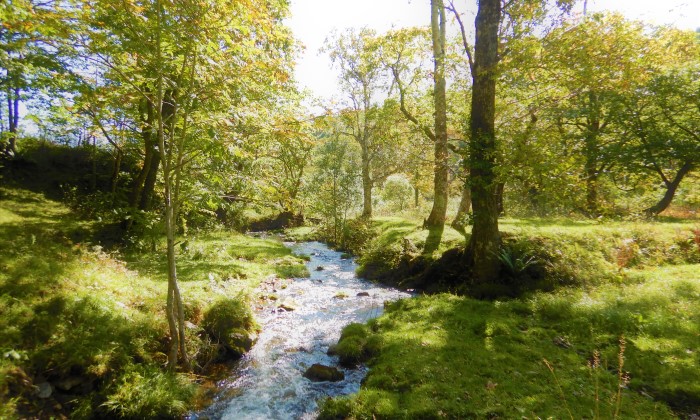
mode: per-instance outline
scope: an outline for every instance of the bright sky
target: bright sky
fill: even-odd
[[[359,28],[365,26],[372,28],[379,32],[384,32],[394,27],[403,27],[428,25],[430,17],[430,0],[354,0],[350,1],[328,0],[291,0],[291,18],[288,23],[295,35],[306,48],[297,64],[296,77],[301,87],[310,89],[317,96],[326,99],[336,93],[337,75],[330,67],[330,61],[327,55],[318,52],[324,41],[332,30],[341,30],[351,27]],[[669,24],[680,28],[694,30],[700,26],[700,0],[588,0],[588,12],[607,10],[619,11],[630,19],[641,20],[656,24]],[[472,26],[476,0],[456,0],[456,6],[462,4],[466,13],[468,6],[473,11],[465,21],[465,26]],[[583,1],[579,1],[576,11],[580,13],[583,7]]]

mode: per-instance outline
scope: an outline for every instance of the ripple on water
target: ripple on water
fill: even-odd
[[[257,315],[263,329],[254,348],[239,361],[229,380],[222,381],[219,385],[224,391],[209,409],[191,416],[193,418],[250,419],[314,419],[317,414],[317,402],[321,397],[344,395],[357,392],[367,371],[365,367],[354,369],[343,369],[345,380],[337,382],[312,382],[302,376],[305,370],[315,363],[337,367],[338,357],[326,355],[329,346],[338,340],[342,327],[352,322],[364,322],[381,314],[384,301],[410,296],[395,289],[379,287],[355,276],[355,265],[353,261],[340,258],[341,254],[318,242],[297,243],[285,243],[297,254],[311,255],[306,265],[312,275],[307,279],[296,279],[277,293],[280,301],[291,299],[296,303],[297,309],[289,312],[275,312],[272,307],[265,308]],[[370,296],[356,296],[364,291]],[[320,265],[324,269],[315,271]]]

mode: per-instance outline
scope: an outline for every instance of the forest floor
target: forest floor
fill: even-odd
[[[358,395],[327,402],[321,417],[389,418],[442,417],[510,418],[514,417],[669,418],[700,413],[700,232],[697,221],[669,220],[658,222],[596,222],[565,220],[505,220],[501,221],[508,252],[500,257],[508,267],[504,289],[523,276],[529,280],[543,273],[546,290],[529,291],[515,298],[476,300],[458,292],[421,296],[388,305],[385,315],[361,329],[353,345],[369,356],[370,372]],[[164,314],[166,283],[163,245],[157,242],[155,252],[117,252],[97,245],[101,224],[80,220],[70,209],[37,193],[2,186],[0,198],[0,418],[177,417],[193,408],[205,377],[189,373],[170,374],[164,370],[167,329]],[[188,236],[178,246],[180,283],[185,300],[190,351],[200,367],[210,359],[211,343],[200,326],[206,311],[223,298],[238,297],[254,305],[258,297],[255,287],[269,278],[305,276],[304,263],[278,241],[216,231]],[[464,243],[464,236],[448,227],[441,232],[420,229],[420,223],[400,218],[379,218],[358,262],[371,274],[383,274],[419,257],[430,265]],[[295,229],[295,239],[307,238],[313,229]]]
[[[200,369],[214,356],[211,340],[200,327],[200,322],[212,305],[221,299],[236,297],[255,305],[255,287],[265,279],[307,275],[304,263],[279,241],[252,238],[236,233],[220,231],[192,235],[178,247],[179,277],[188,325],[188,345],[197,373],[166,373],[167,324],[164,313],[167,285],[164,247],[158,243],[154,252],[126,254],[106,249],[94,242],[102,227],[97,223],[80,220],[70,209],[39,194],[21,189],[1,187],[0,192],[0,375],[0,418],[47,418],[122,417],[135,418],[178,417],[192,409],[198,394],[197,385],[209,371]]]
[[[697,221],[667,220],[652,222],[598,222],[563,220],[506,220],[500,221],[509,253],[502,255],[506,288],[519,280],[532,281],[525,271],[540,264],[548,290],[531,290],[516,296],[476,300],[467,294],[439,293],[404,300],[388,305],[384,315],[370,322],[364,330],[356,326],[346,329],[338,347],[342,358],[344,352],[366,360],[371,369],[358,395],[326,401],[320,418],[693,418],[700,413],[700,230]],[[417,221],[395,218],[378,218],[374,223],[374,233],[358,259],[362,270],[401,286],[401,280],[387,274],[425,256],[432,232],[422,229]],[[440,244],[426,260],[439,264],[444,251],[464,244],[464,236],[446,227]]]

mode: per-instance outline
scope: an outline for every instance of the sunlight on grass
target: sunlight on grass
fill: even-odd
[[[69,393],[70,402],[65,402],[77,417],[96,416],[124,416],[139,418],[182,415],[188,408],[188,402],[193,396],[192,379],[164,372],[167,330],[164,314],[166,288],[165,253],[161,245],[156,253],[130,253],[123,255],[89,243],[96,224],[76,220],[68,209],[35,193],[3,189],[0,204],[0,318],[0,354],[13,355],[0,362],[0,404],[10,408],[0,410],[0,417],[9,416],[20,406],[44,403],[36,398],[29,378],[28,386],[23,378],[39,377],[56,385],[67,378],[77,383],[82,391],[78,394]],[[187,319],[194,328],[188,332],[191,351],[203,350],[198,324],[209,306],[219,298],[252,295],[255,286],[269,276],[308,276],[303,259],[295,257],[280,241],[250,238],[236,233],[220,231],[181,241],[178,250],[178,266]]]

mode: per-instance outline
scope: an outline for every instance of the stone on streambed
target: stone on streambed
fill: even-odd
[[[367,292],[360,292],[355,296],[360,297],[368,297],[371,295]]]
[[[307,369],[303,376],[308,379],[314,382],[318,382],[325,381],[335,382],[340,381],[345,379],[344,373],[336,368],[327,366],[320,364],[314,364],[309,368]]]
[[[278,304],[277,308],[286,311],[293,311],[297,309],[298,305],[295,301],[291,300],[285,300],[285,301]]]

